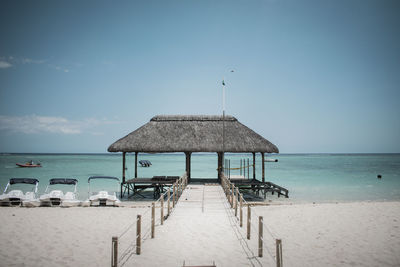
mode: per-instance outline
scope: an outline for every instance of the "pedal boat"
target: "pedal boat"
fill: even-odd
[[[45,193],[39,199],[42,206],[51,206],[72,207],[76,207],[81,205],[81,201],[77,199],[77,186],[78,180],[71,178],[54,178],[49,180],[49,184],[46,188]],[[50,187],[55,185],[73,185],[75,190],[64,193],[64,191],[59,189],[49,191]]]
[[[34,178],[11,178],[8,183],[2,195],[0,195],[0,206],[19,206],[32,207],[36,207],[40,205],[40,203],[36,196],[38,188],[39,181]],[[11,189],[17,184],[23,184],[34,185],[34,189],[30,191],[23,192],[22,190],[18,189]]]
[[[120,182],[117,177],[105,176],[93,176],[88,178],[88,198],[86,201],[82,202],[82,206],[88,207],[89,206],[116,206],[114,207],[120,206],[121,202],[117,197],[115,192],[110,193],[106,190],[102,190],[97,192],[91,192],[91,188],[90,185],[91,181],[104,179],[109,180],[115,180],[118,184],[119,186]]]

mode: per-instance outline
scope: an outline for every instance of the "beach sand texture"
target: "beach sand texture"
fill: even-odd
[[[249,261],[246,253],[240,244],[239,237],[234,229],[238,228],[236,219],[230,214],[227,202],[221,186],[189,185],[183,193],[173,213],[163,226],[156,229],[156,235],[155,239],[149,240],[143,245],[143,253],[138,257],[133,257],[130,266],[137,264],[137,266],[182,266],[183,264],[196,266],[203,265],[212,265],[213,261],[218,266],[249,266]]]
[[[264,221],[275,235],[282,239],[283,245],[283,254],[284,266],[400,266],[400,202],[360,202],[356,203],[285,205],[280,206],[258,207],[254,208],[257,213],[264,217]]]
[[[400,202],[362,202],[357,203],[277,205],[252,207],[252,224],[258,223],[257,215],[262,215],[273,236],[281,238],[283,243],[283,266],[400,266]],[[146,207],[140,208],[123,207],[117,208],[0,208],[1,225],[0,266],[109,266],[111,259],[111,236],[120,236],[135,219],[137,214],[143,214],[149,209],[142,203],[131,203],[128,205],[140,205]],[[252,227],[252,240],[244,242],[246,227],[240,228],[219,186],[190,185],[184,192],[171,216],[161,225],[157,222],[154,239],[144,238],[141,255],[132,254],[125,262],[125,266],[182,266],[184,261],[189,265],[207,265],[215,261],[217,266],[275,266],[271,257],[265,249],[263,258],[252,258],[252,254],[257,255],[256,228]],[[120,239],[120,254],[129,247],[129,240],[135,238],[135,226]],[[274,239],[264,230],[264,245],[274,254]],[[143,229],[147,228],[150,223],[150,212],[143,216]]]

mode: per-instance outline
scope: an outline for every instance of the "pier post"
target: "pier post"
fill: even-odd
[[[136,237],[136,254],[140,255],[141,253],[141,215],[137,215],[137,220]]]
[[[240,177],[242,174],[242,159],[240,159]]]
[[[276,239],[276,261],[277,265],[275,266],[280,267],[284,266],[283,265],[282,252],[282,244],[281,239]]]
[[[248,203],[247,214],[247,239],[250,240],[251,235],[250,230],[251,232],[251,208],[249,204]]]
[[[234,202],[234,185],[235,184],[231,183],[231,203],[230,203],[232,208],[233,208]]]
[[[259,232],[258,249],[258,255],[259,257],[263,257],[263,216],[259,216]]]
[[[223,178],[225,182],[225,193],[228,200],[229,200],[229,197],[230,185],[228,181],[224,175]]]
[[[240,227],[244,226],[243,225],[243,197],[241,193],[240,195]]]
[[[262,181],[264,184],[265,180],[265,164],[264,159],[265,161],[265,156],[264,152],[261,152],[262,160]]]
[[[180,179],[178,179],[177,184],[177,196],[176,201],[178,201],[180,197],[181,192],[180,185]]]
[[[176,193],[176,183],[174,183],[173,186],[173,209],[175,207]]]
[[[238,206],[238,199],[239,191],[237,187],[236,186],[235,195],[235,217],[237,216]]]
[[[152,202],[151,218],[151,238],[154,238],[155,234],[155,204],[156,203]]]
[[[181,197],[183,189],[182,184],[182,180],[180,180],[179,185],[179,199]]]
[[[162,195],[161,198],[161,210],[160,214],[161,218],[161,225],[163,225],[164,221],[164,195]]]
[[[185,178],[182,178],[180,182],[180,197],[183,193],[183,188],[184,184],[183,186],[184,180],[183,179]]]
[[[111,267],[117,267],[118,265],[118,237],[114,236],[113,238],[112,236],[112,252],[111,263]]]
[[[228,197],[228,193],[227,188],[228,185],[226,180],[224,176],[223,179],[220,181],[223,181],[224,185],[224,192],[227,197]]]
[[[167,214],[169,218],[170,212],[170,188],[168,188],[167,196],[168,200],[168,203]]]

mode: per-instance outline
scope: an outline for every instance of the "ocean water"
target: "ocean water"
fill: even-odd
[[[393,200],[400,201],[400,154],[280,154],[276,155],[270,155],[266,158],[278,159],[278,162],[266,162],[266,181],[270,181],[288,189],[290,198],[286,200],[280,197],[280,201],[307,202],[389,201]],[[36,178],[40,181],[39,186],[39,194],[43,193],[50,178],[75,178],[79,181],[78,186],[79,198],[83,200],[87,198],[88,184],[87,179],[91,176],[98,175],[115,176],[122,179],[122,154],[0,154],[0,187],[2,191],[10,178]],[[185,156],[181,153],[174,154],[139,154],[138,160],[144,159],[152,161],[152,166],[148,168],[138,166],[138,177],[144,177],[148,178],[158,175],[182,175],[185,170]],[[217,154],[193,153],[192,158],[192,178],[217,178]],[[226,159],[230,159],[231,168],[239,167],[241,159],[249,159],[252,165],[252,154],[226,154]],[[102,188],[112,191],[119,191],[119,184],[110,182],[91,183],[92,190]],[[127,154],[126,175],[127,179],[134,177],[134,154]],[[19,168],[14,164],[21,163],[31,160],[42,162],[43,168]],[[261,157],[257,154],[256,161],[256,178],[261,180]],[[276,196],[267,195],[267,200],[277,200]],[[239,170],[234,170],[230,174],[239,175]],[[250,177],[253,177],[252,168],[250,168]],[[378,174],[382,175],[382,179],[377,179]]]

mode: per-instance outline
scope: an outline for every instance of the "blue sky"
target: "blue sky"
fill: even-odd
[[[282,153],[387,152],[400,152],[400,5],[400,1],[340,0],[198,1],[0,1],[0,152],[104,152],[111,143],[144,124],[157,114],[222,114],[222,77],[226,82],[226,111],[279,147]]]

